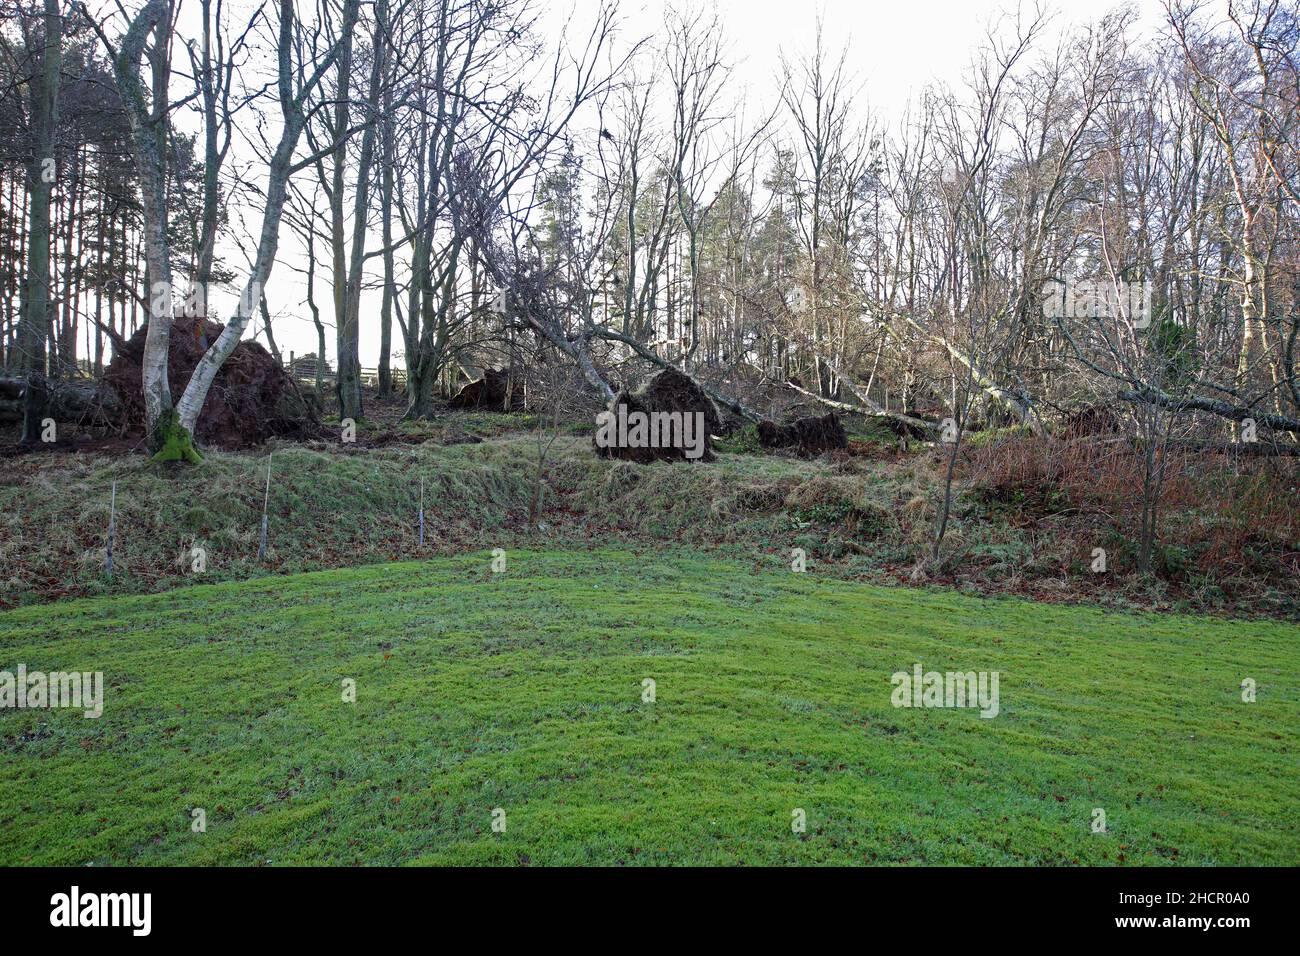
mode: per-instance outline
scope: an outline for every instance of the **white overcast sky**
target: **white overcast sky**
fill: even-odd
[[[757,95],[771,95],[781,53],[792,59],[812,47],[817,19],[821,18],[828,47],[836,51],[847,42],[858,77],[865,81],[865,92],[873,110],[891,117],[930,82],[958,83],[975,47],[998,16],[1018,9],[1015,0],[824,0],[804,3],[775,0],[715,0],[739,65],[737,79],[753,87]],[[1161,0],[1061,0],[1046,5],[1056,28],[1093,20],[1128,4],[1138,12],[1140,25],[1153,31],[1159,28],[1164,15]],[[664,3],[632,0],[624,6],[631,29],[652,34],[664,8]],[[1020,5],[1027,12],[1035,8],[1031,1]],[[577,10],[595,4],[579,0]]]

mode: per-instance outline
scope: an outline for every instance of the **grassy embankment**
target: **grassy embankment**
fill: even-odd
[[[267,456],[210,451],[197,468],[165,468],[138,456],[40,454],[10,460],[0,478],[0,607],[82,596],[155,592],[178,586],[525,545],[551,547],[685,546],[777,570],[789,564],[791,547],[803,548],[818,573],[876,583],[907,582],[930,542],[942,468],[939,454],[922,448],[903,455],[879,434],[859,457],[809,461],[744,452],[744,441],[732,442],[712,463],[636,465],[597,459],[585,434],[561,437],[544,499],[542,532],[529,535],[525,523],[535,475],[536,440],[516,430],[529,417],[472,413],[382,430],[412,442],[366,447],[374,436],[363,426],[359,444],[275,445],[268,558],[256,561]],[[1161,574],[1149,579],[1134,573],[1133,481],[1092,461],[1075,462],[1073,476],[1044,477],[1042,462],[1013,443],[995,453],[993,467],[964,467],[941,563],[926,566],[924,580],[973,592],[1011,593],[1039,599],[1274,617],[1300,616],[1300,578],[1293,570],[1299,514],[1290,504],[1295,491],[1252,471],[1225,475],[1213,461],[1201,475],[1170,480],[1171,498],[1162,511]],[[102,567],[112,481],[119,483],[114,578],[107,580]],[[425,483],[426,545],[417,548],[416,519],[421,477]],[[1091,574],[1092,552],[1100,546],[1109,552],[1106,575]],[[205,551],[206,569],[196,578],[191,553],[196,545]],[[483,436],[482,443],[448,444],[468,435]]]

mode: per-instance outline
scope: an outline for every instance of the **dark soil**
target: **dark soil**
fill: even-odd
[[[217,373],[200,416],[195,438],[200,444],[226,449],[250,448],[276,436],[304,440],[323,436],[319,416],[319,396],[297,384],[261,344],[243,339]],[[121,399],[127,430],[143,432],[145,418],[142,388],[142,365],[147,327],[142,327],[128,341],[105,371],[104,381]],[[184,323],[174,325],[170,339],[168,375],[173,400],[180,398],[206,348],[203,341]],[[223,326],[207,321],[204,331],[206,343],[215,341]]]
[[[759,422],[757,429],[760,443],[765,449],[793,449],[802,457],[814,457],[825,452],[848,448],[848,441],[845,431],[837,415],[832,413],[823,416],[800,418],[782,426],[770,421]]]
[[[525,400],[522,374],[512,374],[505,370],[488,368],[481,379],[469,382],[461,388],[449,403],[452,408],[519,412],[524,410]]]
[[[1060,430],[1062,437],[1069,439],[1107,435],[1122,434],[1122,424],[1116,414],[1109,408],[1102,406],[1089,406],[1070,414],[1064,421]]]
[[[593,446],[599,456],[643,463],[661,460],[669,461],[682,460],[713,461],[710,438],[721,432],[721,420],[717,407],[692,378],[675,369],[664,369],[654,374],[633,391],[620,390],[609,404],[609,411],[616,413],[620,405],[626,406],[628,415],[634,412],[661,412],[702,413],[704,422],[704,450],[701,458],[691,459],[686,457],[685,449],[676,447],[642,448],[597,446],[593,434]]]

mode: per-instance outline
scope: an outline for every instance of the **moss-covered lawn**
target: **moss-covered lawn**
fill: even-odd
[[[492,574],[488,550],[471,556],[340,570],[24,608],[0,614],[0,669],[103,671],[107,683],[102,719],[66,710],[0,710],[0,864],[657,864],[661,863],[1300,864],[1300,771],[1294,741],[1300,722],[1300,629],[1290,625],[1115,613],[847,583],[670,552],[509,552],[505,574]],[[1000,672],[1000,715],[986,720],[974,710],[893,708],[889,675],[919,662],[927,669]],[[1094,808],[1105,809],[1108,834],[1091,833]],[[1242,702],[1242,679],[1256,680],[1258,701]],[[205,810],[207,832],[192,832],[192,809]],[[343,679],[356,680],[356,703],[343,702]],[[805,811],[806,832],[791,832],[793,810]],[[645,678],[655,681],[655,702],[643,702]],[[495,808],[504,811],[505,832],[492,830]]]

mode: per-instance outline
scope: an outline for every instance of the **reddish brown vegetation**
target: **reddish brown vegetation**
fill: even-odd
[[[1300,508],[1296,508],[1296,487],[1300,477],[1300,463],[1287,459],[1238,460],[1170,446],[1167,452],[1166,477],[1160,492],[1157,573],[1168,582],[1187,587],[1215,587],[1234,602],[1269,589],[1291,590],[1300,573]],[[1139,450],[1128,440],[1064,440],[1051,443],[1020,436],[969,449],[962,467],[976,494],[987,505],[1003,511],[1011,523],[1045,529],[1075,542],[1075,557],[1086,565],[1093,546],[1118,551],[1119,571],[1140,525],[1145,464]]]

